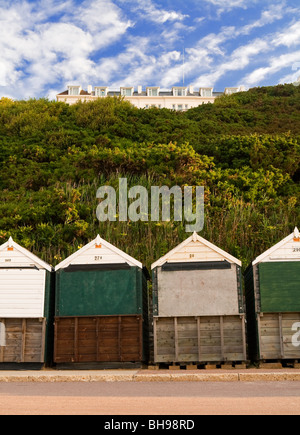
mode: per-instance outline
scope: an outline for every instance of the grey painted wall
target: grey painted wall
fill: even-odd
[[[158,316],[184,316],[217,315],[239,315],[238,297],[237,274],[236,265],[232,265],[231,269],[213,270],[170,271],[166,272],[159,267],[157,271],[158,295]]]

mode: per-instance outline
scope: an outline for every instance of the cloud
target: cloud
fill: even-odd
[[[133,12],[138,14],[140,19],[147,20],[157,24],[163,24],[167,22],[173,22],[182,21],[190,16],[184,14],[179,11],[167,10],[156,4],[151,0],[120,0],[119,3],[126,4],[130,3],[132,8]]]
[[[71,1],[60,2],[52,0],[47,2],[43,0],[35,3],[28,3],[21,1],[8,3],[0,2],[0,40],[1,62],[0,85],[9,87],[19,93],[23,86],[23,96],[36,95],[42,91],[40,90],[60,80],[86,80],[95,66],[91,58],[95,51],[107,47],[120,39],[132,24],[110,0],[102,0],[86,1],[79,7]],[[51,19],[56,16],[55,22]]]
[[[273,56],[277,46],[282,45],[289,46],[299,44],[299,35],[300,21],[287,26],[279,32],[275,33],[265,34],[263,37],[251,39],[248,43],[235,48],[232,52],[228,52],[229,42],[231,47],[234,40],[246,35],[250,34],[257,28],[264,26],[282,18],[286,14],[294,12],[281,5],[274,5],[274,7],[262,11],[260,18],[244,26],[238,27],[233,26],[229,27],[223,27],[218,34],[210,34],[199,40],[194,49],[187,50],[189,54],[189,70],[196,72],[197,64],[197,60],[200,65],[198,71],[202,73],[193,78],[193,84],[196,86],[214,86],[221,79],[238,71],[243,71],[254,67],[253,75],[250,73],[240,79],[240,83],[232,83],[232,85],[237,85],[244,84],[248,86],[256,85],[267,76],[271,76],[274,73],[287,66],[284,62],[289,60],[289,56],[281,57],[279,62],[275,62],[269,67],[255,68],[258,63],[264,65],[269,56]]]
[[[237,8],[247,9],[251,4],[252,3],[256,3],[256,1],[254,0],[204,0],[206,3],[218,9],[217,10],[218,15],[222,14],[222,13],[231,11],[232,9]]]
[[[272,44],[275,46],[286,45],[284,46],[290,47],[294,45],[299,45],[300,43],[300,20],[299,20],[287,28],[277,34],[272,41]]]
[[[247,2],[249,5],[249,1],[245,0],[205,0],[206,2],[218,7],[225,8],[242,7],[246,7]]]
[[[209,66],[204,73],[197,77],[193,82],[195,86],[213,86],[223,77],[227,74],[235,71],[244,70],[259,53],[268,52],[268,42],[261,40],[257,39],[244,46],[242,46],[233,51],[233,53],[224,60],[224,59],[220,62],[216,63],[211,57],[210,61]],[[244,84],[244,82],[240,83],[236,83],[236,85]]]
[[[292,72],[292,65],[298,61],[300,63],[300,51],[296,51],[294,52],[270,58],[267,66],[259,68],[253,71],[244,78],[244,82],[246,86],[255,86],[256,84],[261,82],[267,78],[284,69],[288,69]],[[290,82],[294,81],[295,74],[290,74],[283,79],[279,79],[281,84],[283,80],[291,80]]]
[[[92,1],[87,1],[83,2],[82,6],[76,9],[76,13],[74,13],[74,19],[79,28],[83,28],[93,35],[93,42],[96,46],[95,48],[105,47],[120,38],[126,32],[128,28],[134,25],[132,21],[125,17],[121,9],[120,9],[110,0],[96,0]],[[65,18],[69,20],[69,17]]]
[[[272,24],[274,21],[282,19],[282,18],[287,12],[286,5],[283,3],[284,4],[274,5],[269,9],[262,11],[261,16],[259,19],[253,22],[248,25],[244,26],[242,30],[241,29],[241,34],[248,34],[253,30],[256,28],[259,28],[269,24]]]
[[[249,69],[256,71],[259,64],[263,65],[268,57],[276,48],[274,41],[279,40],[279,36],[287,34],[290,26],[283,28],[280,32],[267,34],[260,38],[255,37],[242,45],[235,48],[230,52],[228,47],[233,47],[240,37],[251,34],[254,30],[281,19],[285,12],[283,6],[262,10],[259,18],[239,27],[233,26],[222,27],[219,33],[211,33],[201,38],[191,47],[187,47],[185,51],[185,66],[182,65],[182,52],[170,49],[169,51],[164,50],[159,54],[155,52],[157,40],[148,37],[144,39],[142,52],[147,53],[147,57],[143,55],[134,47],[141,44],[133,38],[131,48],[128,47],[124,56],[119,56],[116,61],[115,71],[120,65],[119,73],[122,78],[114,82],[116,87],[122,83],[130,85],[143,84],[152,84],[167,88],[177,83],[182,83],[184,73],[186,83],[190,82],[196,86],[214,86],[225,77],[229,77],[228,86],[244,84],[249,85],[257,85],[259,81],[252,84],[249,74],[244,74],[239,83],[232,81],[233,73],[241,71],[245,73]],[[155,38],[167,37],[167,29]],[[172,28],[169,34],[169,41],[172,42]],[[177,37],[173,44],[177,47],[179,38]],[[256,80],[264,76],[257,73]],[[133,68],[127,67],[129,62]],[[276,69],[270,69],[270,74]]]
[[[156,85],[166,88],[182,82],[184,73],[186,83],[202,86],[218,86],[225,81],[230,85],[241,84],[258,85],[260,81],[277,74],[286,77],[292,72],[287,71],[283,61],[290,61],[288,54],[295,54],[300,43],[300,31],[299,8],[288,6],[289,1],[265,0],[263,5],[255,0],[204,0],[201,5],[195,0],[93,0],[14,0],[0,0],[0,86],[5,95],[13,95],[17,98],[37,97],[47,95],[54,96],[54,92],[64,90],[67,84],[120,86],[125,85]],[[240,19],[233,21],[229,13],[217,20],[220,11],[228,12],[234,8],[241,8]],[[214,9],[214,14],[205,14],[208,5]],[[242,10],[256,5],[251,14]],[[182,55],[185,46],[185,64],[183,70]],[[242,83],[232,83],[238,79]]]

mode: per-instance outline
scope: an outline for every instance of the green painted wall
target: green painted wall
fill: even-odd
[[[137,267],[130,267],[129,269],[123,270],[84,270],[70,272],[63,269],[59,270],[56,274],[56,308],[55,312],[56,316],[77,316],[92,315],[143,314],[143,273],[141,269]]]
[[[300,262],[277,262],[271,263],[267,262],[259,264],[259,276],[261,300],[261,312],[300,312]]]

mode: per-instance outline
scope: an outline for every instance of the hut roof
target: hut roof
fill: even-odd
[[[283,261],[287,260],[291,261],[300,261],[300,235],[299,231],[296,226],[293,233],[292,233],[269,249],[256,258],[252,263],[253,266],[261,262],[266,261]],[[295,243],[299,243],[299,250],[298,248],[294,250],[293,247]]]
[[[62,268],[65,268],[72,264],[78,265],[95,263],[95,261],[99,261],[100,264],[122,264],[126,263],[132,266],[136,266],[143,269],[143,265],[138,261],[108,242],[103,239],[98,235],[95,239],[64,260],[55,267],[56,271]],[[95,257],[102,257],[96,260]]]
[[[52,266],[51,266],[23,247],[18,244],[10,236],[9,240],[0,246],[0,265],[3,269],[4,266],[11,267],[29,267],[34,266],[40,269],[45,269],[51,272],[53,270]]]
[[[155,268],[162,265],[167,262],[171,262],[182,261],[182,258],[180,261],[178,254],[187,252],[189,248],[193,249],[193,246],[199,245],[199,248],[205,246],[209,252],[213,254],[213,261],[222,261],[226,260],[237,265],[241,266],[242,262],[200,236],[195,232],[191,236],[153,264],[152,263],[151,269]],[[185,261],[193,262],[194,261],[207,261],[207,258],[204,254],[202,259],[200,255],[195,255],[194,257],[186,259]]]

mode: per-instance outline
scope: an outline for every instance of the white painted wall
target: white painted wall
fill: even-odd
[[[44,317],[44,307],[45,287],[46,271],[42,269],[41,270],[33,269],[0,269],[0,318],[35,318]]]
[[[128,101],[138,108],[144,108],[154,106],[158,108],[165,108],[173,110],[179,110],[179,107],[181,104],[183,112],[184,111],[194,107],[197,107],[203,104],[214,103],[216,97],[212,97],[188,96],[184,97],[164,96],[155,97],[141,96],[124,97],[124,99]],[[64,102],[70,105],[76,104],[79,101],[94,101],[101,97],[90,95],[71,96],[69,95],[57,95],[57,102]]]
[[[28,267],[35,266],[40,267],[38,264],[32,257],[25,255],[16,248],[14,247],[12,250],[6,249],[0,252],[0,267]]]
[[[181,97],[166,96],[166,97],[161,96],[157,97],[150,97],[142,96],[144,97],[135,96],[130,97],[125,98],[135,106],[139,108],[144,108],[154,106],[158,108],[165,108],[173,110],[179,110],[179,106],[182,106],[182,110],[184,111],[194,107],[198,107],[200,105],[210,103],[214,103],[216,97],[195,97],[191,96]]]
[[[168,256],[168,262],[183,262],[216,261],[224,261],[225,257],[218,252],[201,242],[197,240],[197,242],[191,241],[186,245],[179,250]]]
[[[126,264],[125,260],[119,255],[108,248],[101,244],[101,248],[96,248],[94,245],[77,256],[71,263],[73,265],[83,264],[87,265],[96,264],[120,264],[118,263]]]
[[[261,261],[263,262],[286,261],[300,261],[300,242],[296,242],[292,239],[267,256]]]

